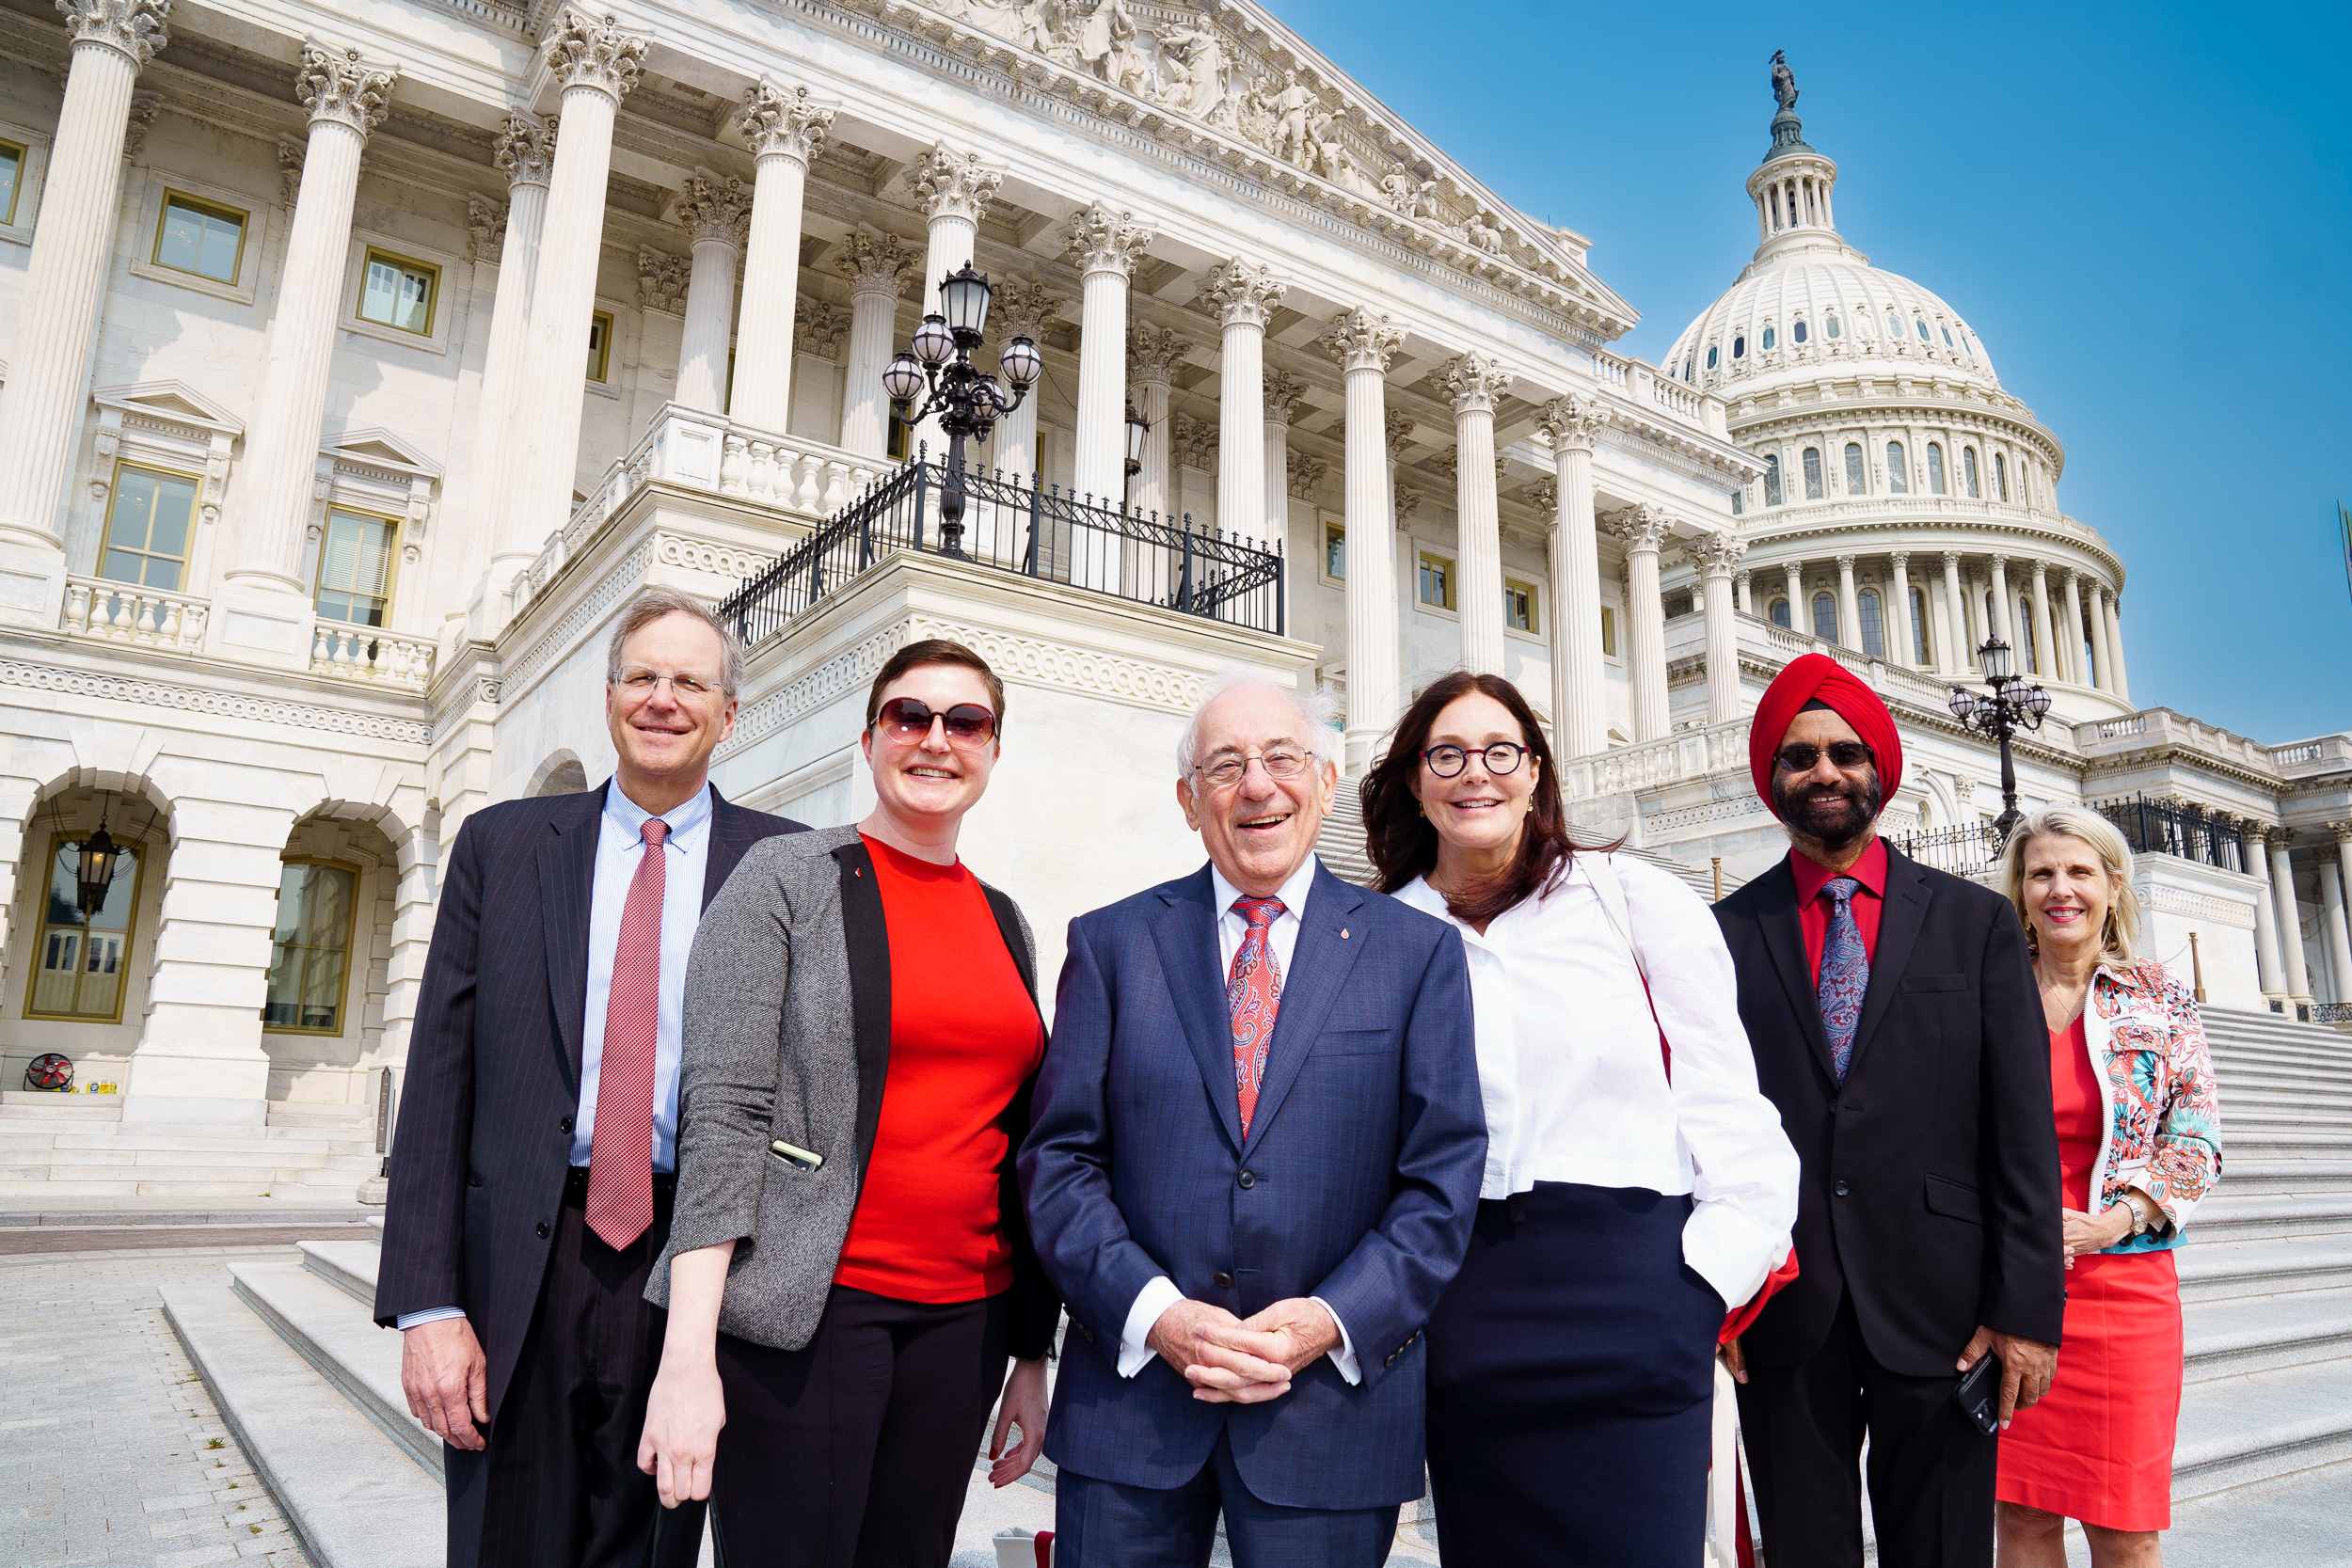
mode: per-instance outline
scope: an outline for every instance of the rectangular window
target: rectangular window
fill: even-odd
[[[111,580],[177,592],[183,585],[199,485],[196,477],[122,464],[117,466],[103,546],[101,552],[98,575]]]
[[[601,385],[609,384],[611,350],[614,321],[611,312],[598,310],[593,313],[586,358],[586,377],[589,382]],[[729,359],[729,384],[732,385],[733,353],[731,349]]]
[[[264,1031],[339,1035],[342,1031],[346,985],[356,913],[357,870],[326,862],[290,861],[283,863],[262,1017]]]
[[[151,263],[233,286],[239,280],[248,214],[237,209],[168,189],[165,192]]]
[[[362,269],[360,299],[356,313],[362,320],[425,337],[432,335],[440,269],[372,246],[367,250]]]
[[[910,454],[910,436],[911,426],[908,417],[912,404],[905,400],[893,399],[890,404],[886,453],[893,461],[906,461]]]
[[[1602,650],[1605,657],[1613,657],[1618,656],[1618,645],[1615,609],[1605,604],[1601,609],[1601,639]]]
[[[1505,623],[1508,629],[1533,634],[1539,633],[1537,600],[1537,592],[1532,584],[1519,579],[1506,578],[1503,587]]]
[[[1343,524],[1335,521],[1326,521],[1324,532],[1324,574],[1330,578],[1344,581],[1346,575],[1345,531]]]
[[[395,570],[398,524],[392,519],[335,508],[329,510],[320,549],[314,598],[316,612],[322,617],[361,626],[379,627],[387,626]]]
[[[1444,557],[1422,552],[1418,556],[1418,599],[1422,606],[1451,610],[1455,609],[1454,562]]]
[[[27,156],[26,148],[14,142],[0,140],[0,226],[12,225],[16,220],[16,211],[23,183]]]
[[[99,907],[84,921],[78,906],[76,877],[80,844],[60,834],[52,840],[49,861],[50,876],[35,947],[40,958],[29,982],[24,1016],[117,1022],[121,1014],[131,937],[138,892],[140,850],[129,845]]]

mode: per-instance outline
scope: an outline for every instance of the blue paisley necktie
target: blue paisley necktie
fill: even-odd
[[[1824,1032],[1831,1049],[1835,1076],[1842,1084],[1848,1074],[1854,1039],[1868,982],[1868,958],[1851,903],[1860,884],[1854,878],[1839,877],[1826,881],[1821,893],[1833,902],[1820,970],[1818,999]]]

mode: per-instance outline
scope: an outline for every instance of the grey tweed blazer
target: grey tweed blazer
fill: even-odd
[[[675,1204],[667,1246],[649,1275],[646,1299],[667,1307],[672,1258],[731,1239],[737,1243],[722,1304],[720,1329],[756,1343],[792,1351],[810,1342],[821,1316],[872,1150],[888,1069],[892,955],[870,857],[854,826],[767,839],[748,850],[698,926],[685,989]],[[1060,1307],[1029,1243],[1012,1162],[1029,1128],[1030,1084],[1025,1084],[1004,1113],[1009,1137],[1002,1212],[1015,1258],[1011,1353],[1024,1358],[1047,1354]],[[1006,895],[987,887],[988,903],[1035,1005],[1034,944],[1026,921]],[[777,1138],[823,1157],[815,1170],[771,1152]]]

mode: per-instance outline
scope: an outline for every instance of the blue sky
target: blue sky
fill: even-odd
[[[1876,264],[1914,277],[1952,303],[1986,341],[2006,388],[2027,402],[2068,450],[2060,502],[2113,543],[2126,562],[2126,646],[2134,696],[2273,743],[2352,726],[2352,598],[2333,522],[2335,499],[2352,497],[2352,5],[2293,7],[1592,7],[1493,2],[1447,8],[1386,0],[1270,0],[1273,11],[1510,202],[1593,238],[1592,265],[1644,318],[1621,347],[1653,361],[1749,260],[1756,229],[1742,183],[1770,141],[1769,55],[1784,47],[1798,76],[1807,142],[1837,161],[1840,231]]]

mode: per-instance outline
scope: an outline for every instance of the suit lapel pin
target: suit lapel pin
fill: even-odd
[[[1345,941],[1349,939],[1349,932],[1348,928],[1343,927],[1339,934],[1342,941]]]

